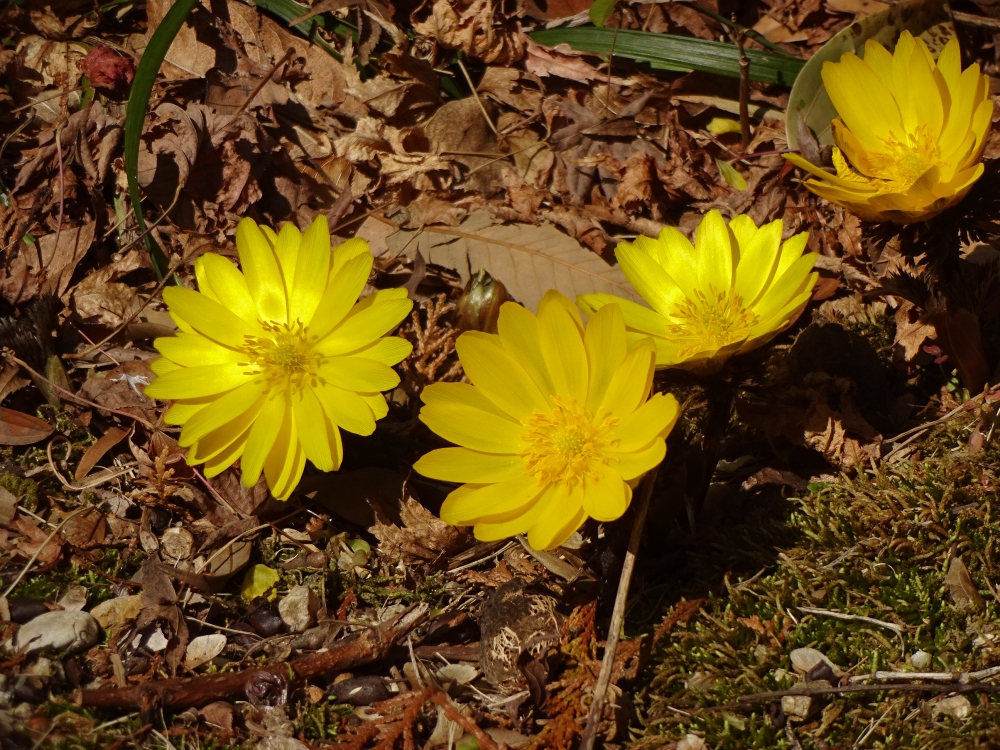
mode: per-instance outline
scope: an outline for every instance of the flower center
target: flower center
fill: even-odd
[[[250,357],[249,365],[258,368],[270,381],[277,381],[288,377],[300,381],[307,376],[315,376],[320,357],[313,351],[302,324],[297,321],[292,324],[261,323],[271,336],[266,338],[260,337],[247,337],[244,350]]]
[[[594,468],[594,464],[608,464],[609,458],[606,453],[617,445],[612,432],[619,421],[611,415],[597,421],[589,410],[577,403],[575,399],[552,396],[553,409],[546,414],[536,410],[524,423],[525,433],[521,435],[522,445],[519,453],[524,459],[527,474],[536,477],[541,484],[563,483],[569,489],[589,477],[595,480],[598,475]]]
[[[917,127],[915,131],[905,133],[900,138],[894,131],[889,137],[881,140],[885,149],[880,152],[871,152],[867,153],[871,173],[868,177],[883,180],[889,183],[887,192],[901,192],[907,190],[928,171],[941,163],[938,142],[931,133],[928,125],[924,124]]]
[[[747,338],[753,325],[757,322],[757,317],[751,309],[743,307],[741,296],[731,289],[724,292],[716,292],[713,286],[709,295],[697,290],[694,299],[688,298],[678,305],[670,317],[673,322],[666,327],[666,336],[680,347],[679,357],[687,357],[703,352],[714,351]]]

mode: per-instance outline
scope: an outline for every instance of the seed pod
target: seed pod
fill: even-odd
[[[511,299],[503,283],[493,277],[484,269],[479,269],[470,279],[456,305],[455,316],[455,328],[461,331],[476,330],[488,333],[496,333],[500,308],[503,303]]]

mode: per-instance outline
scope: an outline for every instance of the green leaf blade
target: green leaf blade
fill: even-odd
[[[735,78],[739,78],[739,51],[735,45],[687,37],[631,30],[620,30],[591,27],[541,29],[530,34],[533,42],[551,47],[565,42],[575,50],[601,55],[613,55],[648,63],[655,69],[682,72],[696,70]],[[756,50],[746,50],[750,62],[750,78],[757,81],[790,86],[806,62],[797,58]]]

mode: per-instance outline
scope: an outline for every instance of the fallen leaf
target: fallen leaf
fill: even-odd
[[[81,460],[74,475],[76,480],[80,480],[87,476],[94,467],[108,451],[116,445],[127,435],[129,431],[118,427],[110,427],[105,434],[88,448]]]
[[[18,411],[4,407],[0,407],[0,445],[29,445],[43,440],[51,435],[55,430],[54,426],[34,416]]]
[[[425,562],[446,559],[452,554],[468,547],[473,542],[469,529],[456,527],[444,522],[428,510],[412,496],[408,496],[398,505],[402,526],[395,525],[378,505],[374,505],[377,517],[376,524],[368,529],[379,541],[379,553],[391,560],[401,560],[405,563],[417,561]]]
[[[503,283],[512,297],[533,311],[547,290],[555,289],[573,299],[579,294],[599,292],[615,294],[643,304],[619,268],[611,266],[598,255],[549,224],[536,226],[519,223],[502,224],[486,210],[476,212],[454,229],[437,227],[414,231],[398,231],[386,239],[390,257],[402,254],[413,259],[418,251],[431,263],[458,270],[464,285],[473,273],[481,268]]]
[[[246,571],[241,587],[241,597],[248,602],[271,591],[269,598],[273,600],[276,596],[276,592],[271,590],[280,580],[280,574],[270,567],[260,564],[256,564]]]
[[[184,665],[187,669],[195,669],[212,660],[222,652],[227,643],[227,637],[221,634],[210,634],[197,637],[190,641],[185,652]]]
[[[36,523],[22,515],[15,518],[10,527],[27,538],[19,541],[16,548],[19,554],[26,558],[30,558],[37,555],[36,559],[39,564],[46,568],[54,564],[60,557],[62,550],[62,544],[58,535],[53,536],[52,540],[46,543],[49,534],[41,530]]]
[[[444,49],[458,49],[470,57],[479,59],[486,63],[509,65],[521,59],[524,55],[526,38],[516,21],[505,21],[499,18],[501,7],[488,0],[434,0],[428,13],[424,4],[410,16],[416,34],[431,38]]]
[[[983,611],[986,607],[986,603],[978,591],[970,576],[968,569],[959,556],[953,557],[944,580],[945,585],[948,586],[950,595],[954,604],[960,608],[970,608],[976,611]]]
[[[102,546],[106,540],[107,534],[107,523],[104,514],[96,508],[88,508],[69,519],[63,527],[60,533],[65,542],[78,549],[91,549]]]

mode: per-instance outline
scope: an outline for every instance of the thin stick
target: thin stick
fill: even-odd
[[[497,129],[490,118],[472,82],[468,72],[461,59],[457,59],[457,63],[464,76],[481,111],[490,129],[496,134],[498,134]]]
[[[58,250],[64,215],[64,205],[65,189],[64,168],[61,144],[61,128],[56,131],[55,141],[58,169],[59,200],[58,209],[57,227],[53,247],[53,258],[57,257]],[[45,276],[45,271],[44,259],[42,257],[41,243],[39,242],[38,247],[40,266],[39,271]]]
[[[645,478],[629,543],[620,578],[600,672],[597,679],[584,733],[579,750],[593,750],[594,745],[612,675],[613,667],[621,630],[623,626],[629,588],[650,499],[658,471],[654,469]]]
[[[739,51],[740,66],[739,110],[741,130],[741,148],[745,154],[751,142],[749,111],[750,81],[749,72],[750,62],[745,50],[746,31],[738,29],[732,33]],[[735,17],[732,22],[736,27]]]

